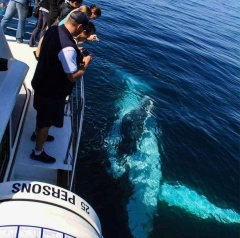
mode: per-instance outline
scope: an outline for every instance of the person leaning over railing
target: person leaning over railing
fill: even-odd
[[[97,6],[94,4],[92,4],[91,7],[89,7],[85,5],[79,7],[79,10],[82,12],[86,13],[86,14],[89,18],[89,20],[95,20],[101,16],[101,9]],[[84,43],[86,41],[96,42],[99,41],[99,40],[96,34],[95,35],[96,31],[94,24],[90,22],[89,27],[91,31],[91,35],[90,33],[87,39],[84,39]],[[66,20],[69,15],[67,16],[59,22],[59,26],[60,25],[64,24]]]
[[[100,17],[101,15],[101,10],[97,5],[93,4],[90,5],[91,14],[90,19],[93,19],[94,20]]]
[[[77,80],[81,80],[81,78],[91,61],[92,57],[91,55],[84,57],[78,48],[73,38],[79,36],[81,33],[81,37],[87,37],[89,30],[88,26],[89,20],[86,14],[78,10],[71,13],[64,25],[60,26],[55,25],[49,28],[45,33],[41,48],[41,53],[36,68],[32,81],[32,86],[34,90],[34,107],[37,112],[36,122],[37,122],[36,144],[30,155],[30,158],[44,163],[53,163],[57,160],[45,152],[43,147],[48,136],[50,126],[63,127],[65,101],[67,96],[71,94],[73,88]]]
[[[82,3],[82,0],[66,0],[65,2],[60,5],[60,12],[58,18],[57,24],[63,19],[72,11],[75,9],[79,8]]]
[[[16,39],[17,43],[22,43],[23,41],[24,34],[25,28],[25,23],[27,16],[28,12],[29,0],[10,0],[7,6],[7,8],[4,16],[2,20],[1,21],[1,25],[4,33],[6,32],[8,24],[10,21],[14,16],[17,12],[19,20],[18,21],[18,25],[16,33]]]
[[[80,6],[79,10],[85,12],[88,16],[90,20],[95,20],[101,16],[101,9],[97,5],[93,4],[89,7],[90,9],[90,13],[88,13],[86,7],[82,6]],[[38,47],[37,47],[36,51],[33,52],[36,59],[37,61],[40,53],[41,45],[43,38],[43,36],[39,41]],[[99,41],[97,35],[93,34],[86,40],[94,42]],[[51,0],[49,1],[53,1],[55,0]],[[59,0],[57,1],[61,1],[63,0]],[[64,18],[63,20],[65,21]],[[50,22],[52,22],[51,20]],[[66,20],[66,17],[65,18]]]

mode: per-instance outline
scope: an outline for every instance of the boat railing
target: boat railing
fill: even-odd
[[[29,17],[31,18],[26,18],[25,26],[27,26],[24,28],[29,30],[25,30],[24,34],[25,33],[26,34],[25,37],[27,37],[28,40],[30,38],[35,27],[37,22],[37,19],[33,17]],[[19,19],[20,18],[14,17],[10,20],[13,20],[13,24],[12,22],[11,24],[7,26],[7,30],[10,31],[16,32],[17,30],[17,26]],[[17,23],[14,23],[15,22]],[[32,31],[29,31],[30,30]]]
[[[36,19],[35,21],[33,20],[28,20],[28,19],[27,17],[25,25],[32,26],[31,29],[32,30],[34,29],[36,24]],[[8,30],[17,31],[17,26],[15,27],[7,26],[7,28]],[[33,32],[28,31],[25,31],[25,35],[26,33],[28,37],[30,37],[32,33]],[[14,18],[11,19],[15,21],[18,22],[19,19],[14,17]]]
[[[69,142],[65,158],[64,163],[67,164],[70,162],[72,165],[72,172],[69,186],[69,190],[72,192],[75,173],[75,169],[77,160],[78,152],[80,141],[84,112],[85,99],[84,94],[84,81],[82,76],[82,79],[77,81],[75,88],[74,88],[72,93],[68,100],[70,101],[70,109],[72,120],[72,128]],[[66,109],[65,113],[67,113],[68,109]]]

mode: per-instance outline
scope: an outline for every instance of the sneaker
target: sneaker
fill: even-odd
[[[46,142],[50,142],[54,141],[55,138],[53,136],[49,135],[48,134],[48,138],[47,136]],[[36,134],[34,131],[31,137],[31,140],[34,141],[36,141]]]
[[[23,43],[23,39],[21,38],[17,38],[16,41],[18,43]]]
[[[56,159],[46,154],[44,150],[42,152],[40,155],[35,155],[35,153],[33,149],[31,155],[30,153],[30,158],[34,160],[35,160],[45,163],[50,163],[48,164],[55,163],[56,161]]]

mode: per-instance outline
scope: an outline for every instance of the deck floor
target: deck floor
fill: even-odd
[[[27,179],[27,173],[23,171],[31,169],[31,172],[28,171],[29,176],[40,170],[44,171],[44,167],[47,171],[51,170],[51,171],[59,169],[66,170],[71,170],[72,168],[70,161],[68,164],[64,164],[64,160],[66,155],[66,152],[71,131],[71,124],[70,117],[65,116],[63,128],[56,128],[54,127],[50,128],[49,134],[53,135],[56,139],[52,142],[45,143],[44,148],[47,153],[52,156],[56,158],[56,163],[52,164],[45,164],[41,162],[30,159],[30,154],[32,150],[35,146],[35,142],[31,141],[30,138],[35,128],[36,116],[36,112],[32,105],[32,97],[31,99],[30,106],[23,129],[21,141],[18,148],[16,159],[16,163],[18,170],[22,170],[17,172],[19,178],[23,178]],[[17,43],[14,37],[6,36],[9,45],[12,52],[14,58],[24,62],[29,65],[29,70],[27,75],[25,81],[26,86],[32,91],[31,82],[35,69],[37,62],[32,51],[36,50],[36,47],[29,47],[28,40],[21,44]],[[52,175],[55,177],[57,175]]]
[[[51,164],[47,165],[44,163],[40,162],[30,159],[30,154],[35,146],[35,142],[31,141],[30,138],[34,130],[35,126],[36,111],[32,108],[32,99],[31,103],[24,127],[20,144],[18,149],[16,162],[26,164],[38,166],[42,167],[46,167],[54,169],[70,170],[72,166],[64,164],[65,154],[66,156],[67,146],[68,146],[67,141],[69,141],[71,130],[70,126],[71,126],[69,117],[64,117],[64,128],[59,128],[51,127],[49,133],[55,137],[55,140],[52,142],[46,142],[44,146],[45,151],[50,155],[56,158],[56,163]]]

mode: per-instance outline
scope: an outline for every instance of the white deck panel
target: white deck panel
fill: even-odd
[[[31,141],[30,138],[33,132],[35,127],[36,117],[36,113],[31,104],[25,123],[21,141],[19,147],[17,154],[17,158],[16,163],[26,164],[55,169],[71,170],[71,166],[69,163],[68,165],[64,164],[64,161],[71,132],[71,122],[69,117],[65,116],[64,119],[64,127],[60,128],[50,127],[49,134],[53,135],[56,139],[52,142],[46,142],[44,146],[45,152],[50,155],[56,158],[56,162],[52,164],[47,164],[37,161],[30,159],[30,154],[35,146],[35,142]]]
[[[24,43],[21,44],[17,43],[15,37],[10,37],[12,36],[5,35],[14,58],[24,62],[29,66],[29,68],[25,82],[27,86],[27,88],[31,89],[31,82],[33,75],[35,71],[37,61],[36,60],[33,53],[36,49],[36,47],[29,47],[28,42],[29,41],[24,40]]]
[[[64,118],[64,128],[56,128],[54,127],[50,128],[49,134],[53,135],[56,139],[52,142],[46,142],[44,146],[45,151],[50,155],[56,158],[56,163],[52,164],[47,164],[37,161],[30,159],[30,154],[35,146],[35,142],[31,141],[30,138],[32,134],[35,129],[36,117],[36,112],[32,105],[32,98],[28,114],[27,115],[20,144],[18,150],[16,158],[16,164],[22,164],[29,165],[43,168],[71,170],[72,168],[69,162],[68,166],[63,162],[65,158],[69,139],[71,131],[71,122],[69,117]],[[29,70],[26,77],[25,82],[28,88],[32,91],[31,82],[35,70],[37,62],[32,51],[36,50],[36,47],[29,47],[28,42],[24,40],[23,44],[16,43],[15,37],[7,36],[6,37],[13,55],[13,57],[28,64],[29,66]]]

